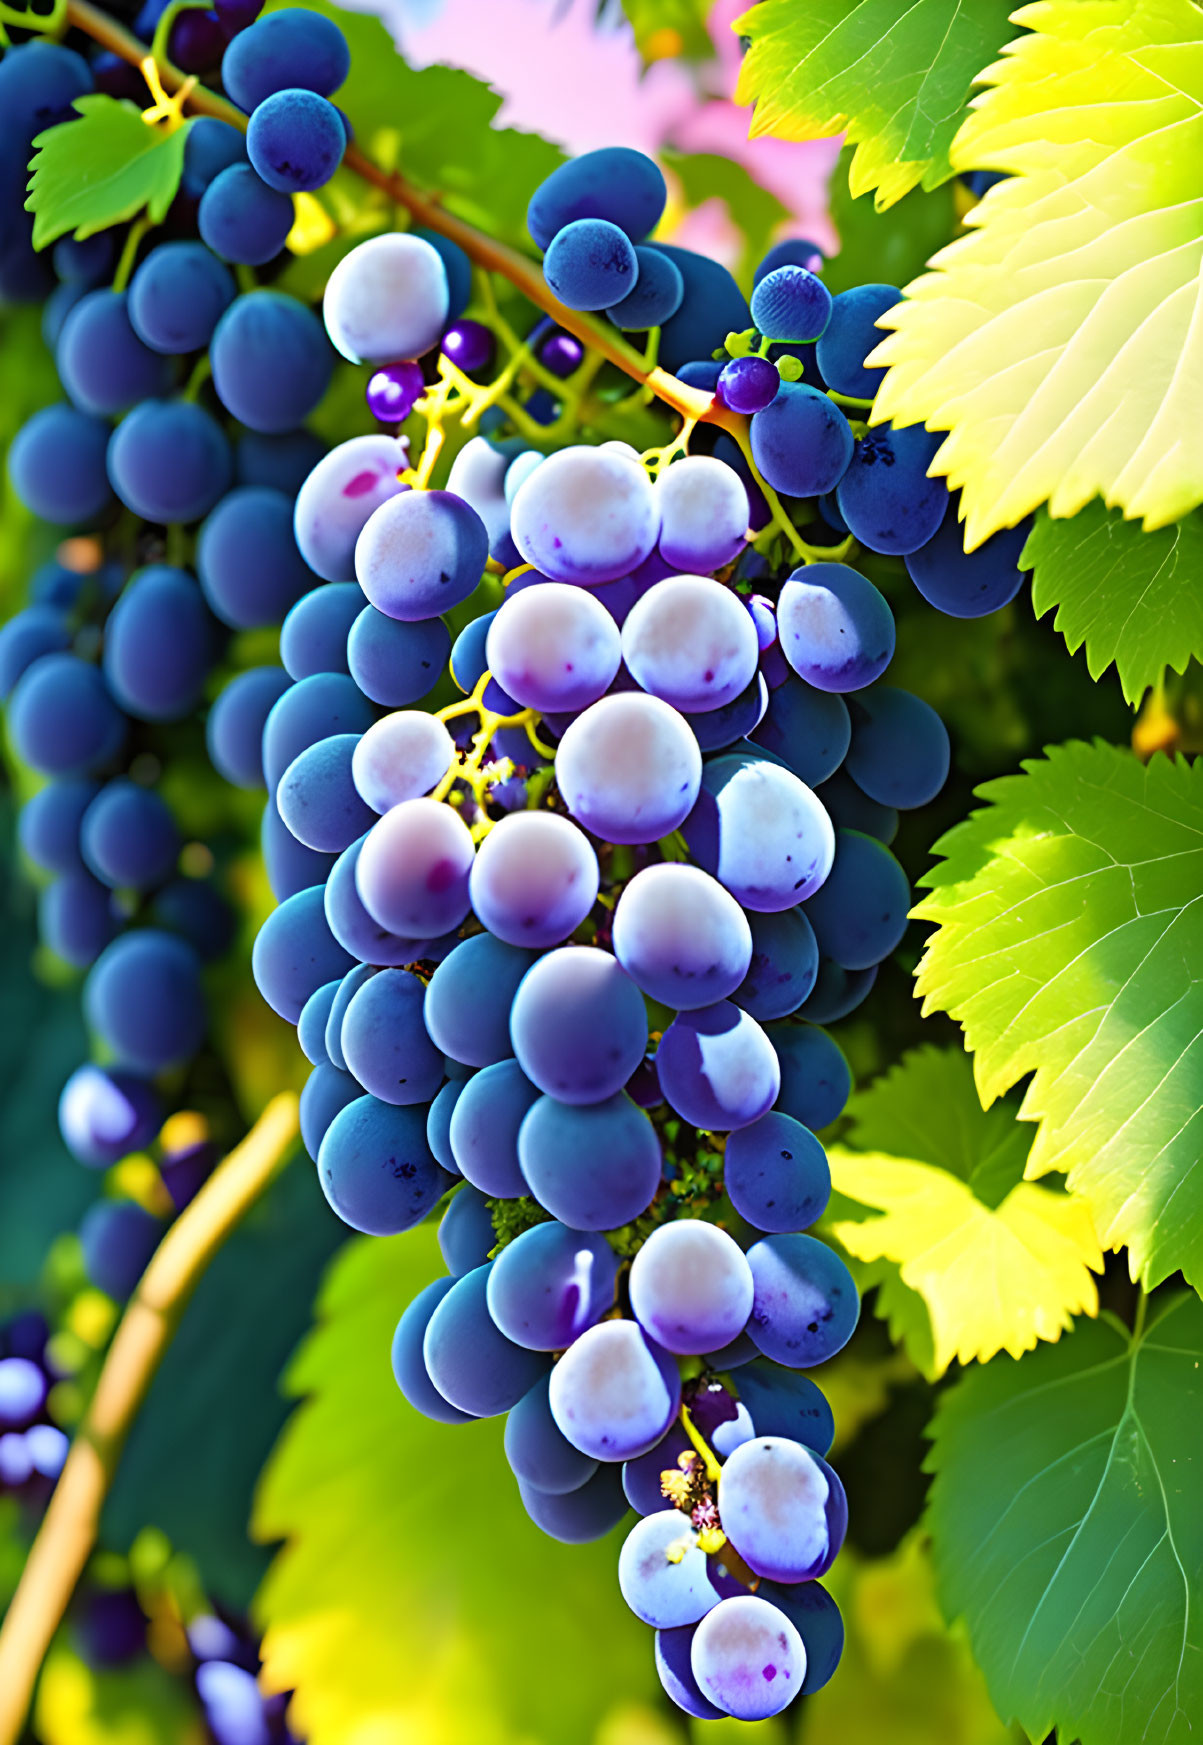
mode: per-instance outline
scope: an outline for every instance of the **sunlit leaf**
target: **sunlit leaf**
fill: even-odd
[[[33,243],[39,250],[69,232],[84,238],[145,212],[152,223],[162,222],[179,186],[189,120],[169,131],[164,125],[147,125],[135,104],[102,94],[90,94],[74,100],[79,119],[60,124],[36,136],[27,208],[34,213]]]

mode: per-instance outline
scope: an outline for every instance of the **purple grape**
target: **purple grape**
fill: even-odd
[[[373,373],[368,382],[365,397],[370,414],[384,424],[399,424],[407,418],[426,389],[421,368],[416,362],[403,361],[382,366]]]
[[[468,375],[486,370],[492,361],[495,349],[495,341],[491,330],[481,322],[468,318],[462,318],[450,326],[443,335],[441,351],[459,370]]]
[[[584,357],[584,346],[575,336],[561,331],[555,331],[548,337],[537,354],[540,362],[552,373],[562,379],[571,376],[580,365]]]
[[[758,1437],[737,1448],[724,1464],[719,1485],[719,1507],[725,1533],[741,1557],[759,1576],[788,1583],[812,1580],[829,1570],[842,1544],[847,1522],[847,1505],[842,1483],[823,1459],[799,1443],[782,1437]]]
[[[736,413],[749,416],[761,411],[773,401],[781,385],[781,378],[776,366],[764,357],[749,356],[731,360],[721,370],[718,377],[716,397],[723,406]]]

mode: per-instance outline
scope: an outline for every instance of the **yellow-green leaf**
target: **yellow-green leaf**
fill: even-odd
[[[1146,766],[1118,746],[1071,743],[978,790],[986,805],[936,843],[941,863],[922,879],[929,890],[915,914],[937,925],[918,970],[917,987],[928,1009],[944,1010],[963,1024],[979,1089],[987,1103],[1031,1073],[1020,1115],[1039,1124],[1025,1172],[1030,1179],[1055,1170],[1089,1203],[1104,1248],[1129,1245],[1133,1270],[1151,1287],[1180,1268],[1195,1285],[1203,1284],[1203,978],[1203,765],[1157,756]]]
[[[710,0],[622,0],[622,8],[633,29],[638,53],[647,64],[666,59],[704,60],[714,55],[714,47],[707,28],[707,16],[711,9]]]
[[[955,169],[986,168],[1007,172],[968,216],[969,233],[941,252],[882,323],[897,330],[871,353],[871,363],[892,366],[877,395],[873,417],[949,431],[932,465],[962,491],[969,548],[1048,501],[1053,517],[1071,516],[1096,496],[1153,530],[1179,518],[1203,500],[1203,422],[1198,413],[1203,371],[1203,183],[1203,45],[1199,9],[1188,0],[1039,0],[1013,14],[1028,29],[983,76],[989,86],[958,133],[951,154]]]
[[[208,1736],[197,1705],[182,1678],[174,1677],[146,1654],[124,1667],[92,1667],[61,1640],[51,1651],[40,1680],[35,1711],[37,1736],[42,1745],[204,1745]]]
[[[731,26],[748,44],[734,101],[756,104],[750,132],[800,140],[844,134],[857,149],[849,171],[853,196],[875,188],[878,207],[885,208],[916,186],[933,188],[952,176],[949,149],[967,107],[972,84],[1005,39],[1011,0],[866,0],[761,0]]]
[[[152,223],[162,222],[179,186],[189,120],[169,131],[164,124],[147,125],[135,104],[94,93],[74,101],[80,119],[60,124],[36,136],[27,208],[35,214],[33,243],[39,250],[69,232],[83,238],[139,215],[145,209]]]
[[[297,1691],[289,1713],[294,1733],[314,1745],[588,1745],[611,1706],[652,1700],[658,1689],[649,1634],[627,1610],[616,1586],[616,1535],[592,1546],[565,1546],[544,1537],[523,1511],[501,1447],[501,1420],[445,1427],[420,1418],[397,1392],[388,1361],[394,1323],[413,1294],[443,1270],[431,1226],[395,1238],[352,1241],[329,1273],[316,1326],[292,1367],[289,1386],[306,1397],[284,1432],[262,1482],[255,1522],[260,1537],[286,1540],[259,1595],[266,1682],[274,1689]]]

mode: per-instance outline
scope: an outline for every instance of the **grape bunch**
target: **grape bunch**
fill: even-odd
[[[49,1394],[59,1378],[47,1352],[51,1330],[42,1314],[31,1310],[16,1315],[0,1327],[0,1491],[15,1494],[37,1511],[43,1508],[67,1455],[68,1438],[52,1417],[48,1405]]]

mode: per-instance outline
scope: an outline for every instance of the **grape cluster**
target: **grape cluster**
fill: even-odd
[[[0,1327],[0,1492],[15,1493],[37,1510],[43,1507],[66,1458],[69,1440],[48,1411],[48,1395],[59,1378],[48,1356],[49,1328],[43,1316],[33,1310],[15,1316]]]

